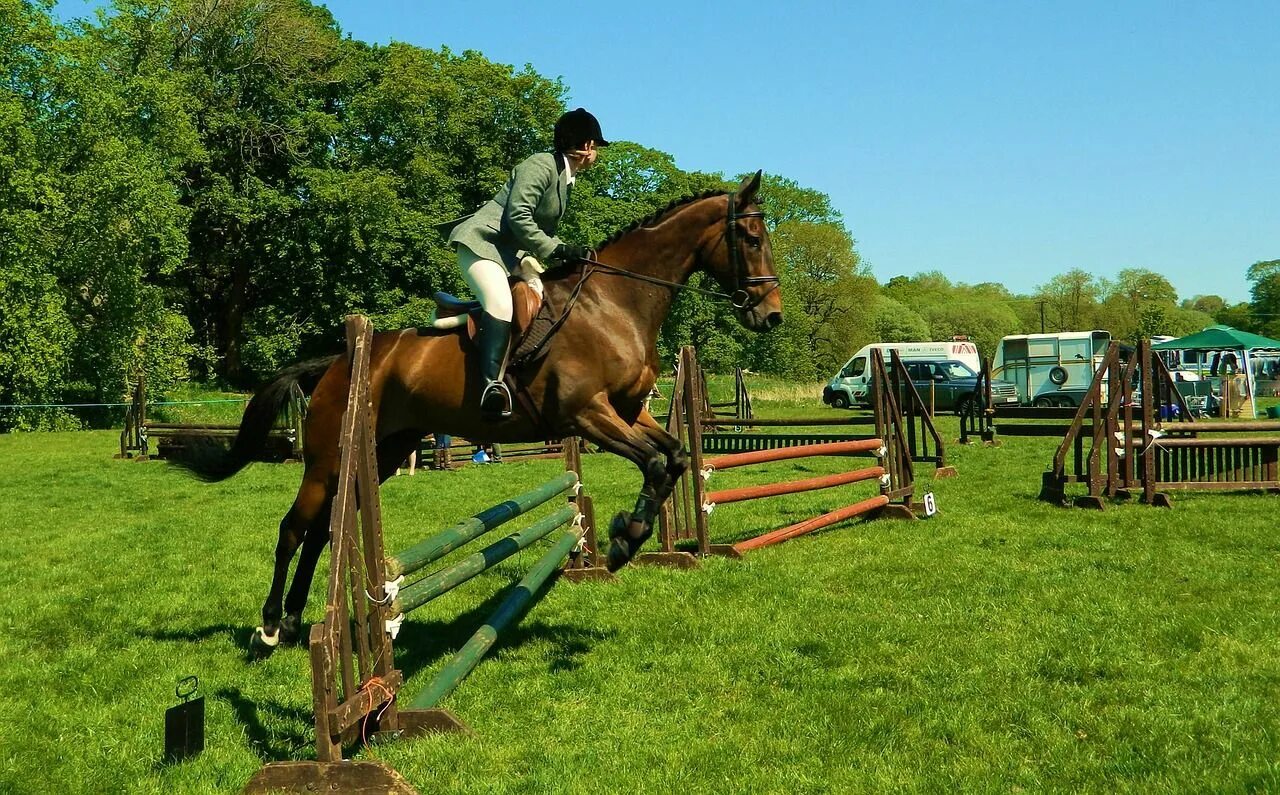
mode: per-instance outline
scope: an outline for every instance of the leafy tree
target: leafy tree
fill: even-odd
[[[1254,332],[1258,332],[1258,325],[1253,316],[1253,309],[1249,302],[1240,302],[1233,305],[1225,307],[1214,313],[1213,318],[1216,323],[1230,326],[1237,329]]]
[[[1181,305],[1183,309],[1190,309],[1211,315],[1215,314],[1226,308],[1226,303],[1220,296],[1214,295],[1199,295],[1191,299],[1184,300]]]
[[[1270,336],[1280,336],[1280,259],[1257,262],[1250,266],[1247,272],[1248,278],[1251,283],[1251,305],[1252,315],[1259,320],[1258,326],[1262,334]]]
[[[166,365],[145,354],[148,338],[165,339],[156,349],[185,345],[182,328],[165,311],[161,291],[151,282],[173,272],[187,251],[183,227],[187,217],[174,192],[179,152],[190,147],[182,125],[172,123],[175,96],[164,81],[139,79],[130,62],[115,61],[113,43],[93,29],[81,35],[65,35],[48,19],[47,8],[25,2],[0,5],[0,58],[11,93],[0,101],[0,129],[11,145],[1,167],[9,172],[3,214],[5,262],[15,253],[21,269],[4,272],[0,302],[22,301],[26,307],[3,307],[7,355],[0,367],[0,390],[17,402],[69,399],[78,402],[115,401],[126,393],[128,373],[147,367],[162,381]],[[53,413],[35,411],[0,420],[9,427],[46,427],[67,422]]]
[[[788,222],[802,222],[814,224],[830,224],[844,229],[844,220],[841,214],[834,208],[828,195],[814,189],[803,187],[793,180],[779,175],[769,174],[764,177],[759,194],[761,204],[766,214],[766,218],[771,227],[780,226]],[[750,174],[740,174],[734,184],[739,184]]]
[[[877,300],[874,306],[874,326],[876,339],[883,342],[924,341],[931,338],[928,324],[921,315],[893,298],[882,294]]]
[[[785,312],[783,317],[803,315],[804,359],[811,362],[817,372],[827,372],[840,366],[859,347],[874,337],[873,319],[863,308],[872,303],[877,290],[876,284],[854,248],[852,240],[843,228],[834,224],[797,221],[785,221],[777,226],[771,236],[775,262],[784,275],[781,287],[785,299],[792,299],[797,311]]]
[[[1037,299],[1045,303],[1046,331],[1060,332],[1086,330],[1092,327],[1093,317],[1101,288],[1097,280],[1090,274],[1078,268],[1054,277],[1037,289]]]
[[[1162,331],[1156,332],[1179,337],[1186,336],[1202,330],[1214,324],[1214,317],[1200,310],[1179,307],[1165,310],[1162,327]]]
[[[1158,334],[1165,334],[1170,313],[1177,305],[1177,292],[1165,277],[1152,271],[1139,268],[1121,269],[1114,281],[1104,282],[1102,286],[1104,298],[1097,314],[1100,327],[1110,330],[1114,337],[1132,342]]]
[[[53,88],[47,78],[55,54],[56,32],[44,9],[27,2],[0,2],[0,68],[7,90],[0,92],[0,403],[42,403],[58,401],[69,375],[67,364],[74,337],[66,311],[66,300],[54,269],[58,235],[49,220],[61,202],[54,175],[44,167],[41,131],[47,123]],[[0,410],[0,428],[50,427],[59,424],[58,412]]]
[[[981,303],[976,301],[953,304],[940,304],[926,308],[924,315],[929,327],[930,340],[947,340],[957,336],[967,336],[973,340],[983,355],[993,356],[1001,337],[1021,331],[1021,323],[1018,317],[1007,304],[997,302]]]

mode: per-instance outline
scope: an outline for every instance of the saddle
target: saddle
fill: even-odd
[[[513,311],[507,380],[512,387],[513,371],[540,358],[546,351],[545,341],[553,331],[554,321],[548,303],[522,279],[513,279],[512,289]],[[461,329],[465,339],[473,346],[477,332],[477,318],[482,309],[478,301],[465,301],[445,292],[437,291],[433,296],[436,306],[436,319],[431,326],[438,330]]]

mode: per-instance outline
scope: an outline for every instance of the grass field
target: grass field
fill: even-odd
[[[731,562],[712,559],[696,572],[630,568],[612,585],[556,586],[446,703],[476,729],[475,738],[435,737],[384,745],[361,754],[384,759],[424,792],[849,792],[890,790],[1263,791],[1280,789],[1280,549],[1275,496],[1177,495],[1172,511],[1118,503],[1102,513],[1057,509],[1034,500],[1053,446],[1045,440],[1007,439],[1001,448],[949,448],[959,478],[918,484],[936,494],[941,514],[929,521],[852,523]],[[201,486],[162,464],[113,461],[114,433],[0,435],[0,689],[0,793],[235,792],[264,761],[311,756],[310,693],[306,651],[288,648],[260,665],[244,659],[268,583],[275,528],[300,478],[297,465],[257,465],[226,483]],[[397,547],[553,475],[555,462],[526,462],[393,478],[382,491],[390,547]],[[534,548],[412,615],[396,644],[410,699],[495,604],[495,597],[539,552]],[[720,508],[711,519],[717,540],[735,540],[851,502],[872,490],[866,485]],[[179,676],[199,675],[207,702],[207,751],[178,767],[160,764],[164,714]],[[639,477],[619,460],[596,454],[585,459],[586,482],[602,519],[632,504]],[[717,487],[833,471],[839,460],[812,460],[717,476]],[[820,413],[777,386],[778,401],[756,400],[757,414]],[[306,619],[319,617],[323,576],[316,581]],[[955,439],[956,421],[944,418],[944,436]]]

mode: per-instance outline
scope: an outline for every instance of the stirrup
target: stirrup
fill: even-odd
[[[486,414],[503,418],[509,418],[512,414],[513,398],[509,389],[503,381],[489,381],[481,395],[481,410]]]

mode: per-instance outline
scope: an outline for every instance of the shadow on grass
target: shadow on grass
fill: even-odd
[[[313,725],[313,717],[310,709],[286,707],[272,701],[255,701],[248,698],[237,688],[223,688],[211,693],[212,697],[223,700],[232,707],[237,721],[243,726],[250,749],[264,762],[291,760],[298,757],[300,750],[309,747],[314,741],[310,733],[289,732],[285,733],[273,733],[268,731],[262,719],[263,713],[269,713],[277,723],[309,727]]]
[[[477,606],[448,621],[415,622],[411,616],[405,621],[396,640],[397,662],[407,679],[460,649],[480,626],[489,618],[511,591],[511,586],[506,586]],[[551,673],[577,670],[581,665],[579,658],[589,652],[596,643],[617,633],[590,629],[574,625],[558,624],[527,620],[528,611],[537,610],[537,602],[547,591],[549,585],[542,588],[514,625],[509,625],[486,656],[533,641],[547,641],[555,647],[549,667]]]
[[[231,706],[236,720],[243,726],[250,750],[264,763],[292,760],[305,755],[304,750],[313,743],[310,734],[295,732],[274,735],[268,731],[262,719],[264,713],[270,713],[277,722],[309,727],[314,724],[310,710],[285,707],[273,702],[256,702],[248,698],[237,688],[221,688],[209,694],[208,698],[221,700]],[[185,760],[173,762],[162,757],[151,764],[152,771],[158,773],[182,764]]]
[[[163,642],[178,642],[187,643],[205,641],[227,636],[233,644],[248,656],[251,650],[251,641],[255,628],[242,625],[238,626],[224,623],[197,628],[177,629],[166,629],[162,628],[138,630],[135,634],[141,638]]]
[[[310,708],[288,707],[271,700],[252,700],[237,688],[223,688],[211,693],[211,697],[225,701],[232,707],[236,719],[244,728],[249,747],[264,763],[299,758],[313,741],[309,731],[270,732],[265,724],[307,727],[314,725]],[[398,665],[406,680],[457,651],[505,600],[512,586],[507,585],[478,605],[450,620],[422,622],[406,620],[395,642]],[[513,625],[509,625],[486,656],[533,641],[546,641],[554,645],[547,671],[552,673],[575,670],[581,666],[580,658],[591,650],[597,642],[617,634],[566,624],[550,624],[542,621],[524,622],[528,611],[533,610],[550,585],[545,585]],[[139,637],[157,641],[188,643],[228,637],[248,656],[253,627],[218,624],[194,629],[149,629],[136,632]],[[156,764],[157,770],[167,766],[162,760]],[[309,625],[303,633],[304,640],[309,632]]]

